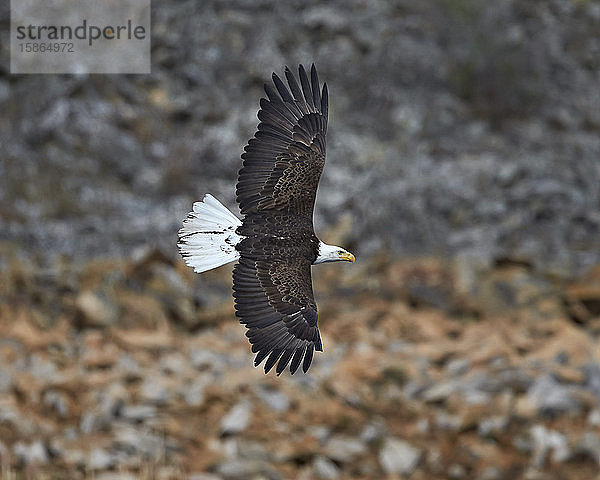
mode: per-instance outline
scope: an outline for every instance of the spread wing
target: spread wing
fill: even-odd
[[[258,130],[245,148],[242,155],[243,165],[239,173],[236,193],[241,212],[245,214],[268,210],[276,210],[294,212],[298,215],[312,216],[318,182],[324,166],[328,109],[328,93],[326,83],[320,91],[316,67],[312,65],[309,79],[304,68],[300,64],[299,69],[300,86],[287,66],[285,72],[289,89],[276,74],[272,76],[274,88],[265,83],[265,91],[268,99],[261,98]]]
[[[245,238],[236,247],[241,257],[233,272],[236,315],[248,329],[247,334],[256,355],[255,366],[266,359],[265,373],[277,364],[276,371],[279,375],[289,363],[292,375],[302,363],[303,371],[307,371],[311,364],[314,350],[323,350],[317,325],[318,315],[312,290],[311,265],[315,258],[316,244],[312,223],[312,217],[317,188],[325,160],[325,137],[327,128],[328,96],[326,84],[321,91],[316,70],[313,64],[309,78],[303,66],[299,66],[299,84],[289,69],[284,69],[289,89],[275,73],[272,78],[274,86],[265,85],[266,98],[261,99],[258,130],[246,147],[236,189],[237,198],[244,220],[237,232]]]
[[[311,268],[312,258],[297,238],[254,236],[244,239],[240,244],[242,255],[233,272],[233,285],[236,313],[240,320],[248,329],[246,334],[252,345],[252,351],[257,354],[254,362],[257,367],[266,357],[265,372],[267,372],[277,363],[276,373],[279,375],[291,361],[290,368],[292,375],[302,362],[304,373],[308,370],[312,360],[314,350],[322,351],[322,345],[317,324],[317,309],[312,290]]]

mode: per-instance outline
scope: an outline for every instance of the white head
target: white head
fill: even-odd
[[[317,259],[313,262],[316,264],[327,262],[338,261],[349,261],[353,263],[355,262],[355,258],[353,254],[338,246],[330,245],[320,242],[319,245],[319,249]]]

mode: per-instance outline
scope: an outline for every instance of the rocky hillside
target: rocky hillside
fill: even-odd
[[[243,146],[256,127],[256,112],[263,82],[286,65],[315,63],[330,89],[331,111],[327,165],[319,195],[316,224],[320,227],[345,226],[344,240],[362,255],[386,249],[402,254],[468,254],[487,262],[505,258],[532,263],[537,268],[567,276],[579,273],[599,261],[600,205],[600,5],[594,1],[567,0],[486,2],[478,0],[382,1],[289,2],[236,0],[152,2],[152,75],[85,76],[53,75],[10,76],[7,71],[9,42],[2,42],[0,88],[0,146],[0,239],[20,242],[28,250],[84,256],[128,256],[137,245],[151,244],[174,256],[175,233],[190,204],[208,190],[234,207],[234,185]],[[6,27],[8,5],[1,7]]]
[[[595,478],[600,468],[600,268],[579,281],[566,284],[534,275],[527,265],[505,263],[482,271],[460,261],[451,264],[434,258],[390,263],[386,258],[352,266],[332,265],[314,269],[325,353],[317,353],[309,373],[267,375],[254,367],[244,328],[235,320],[230,293],[230,269],[225,268],[199,277],[154,250],[129,261],[96,261],[80,267],[63,261],[46,268],[20,261],[9,250],[1,250],[11,264],[0,275],[0,462],[5,473],[22,472],[25,478],[93,478],[97,480],[156,479],[235,480],[258,479],[374,479],[575,480]]]

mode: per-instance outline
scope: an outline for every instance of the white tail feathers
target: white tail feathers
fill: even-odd
[[[179,237],[178,248],[187,265],[193,268],[195,272],[200,273],[237,260],[240,256],[235,247],[242,238],[235,231],[237,227],[241,225],[241,221],[223,205],[210,194],[206,194],[201,202],[194,202],[192,211],[183,222],[183,226],[179,231]]]

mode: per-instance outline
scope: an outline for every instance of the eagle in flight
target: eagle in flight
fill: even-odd
[[[273,86],[265,84],[266,97],[260,100],[258,129],[244,149],[235,195],[244,219],[239,219],[210,194],[206,194],[202,201],[194,203],[179,232],[178,247],[187,265],[200,273],[234,261],[233,282],[236,315],[247,328],[246,335],[252,345],[256,366],[266,359],[264,370],[267,374],[276,363],[277,376],[290,364],[290,373],[294,374],[301,364],[304,372],[310,368],[314,350],[323,351],[319,332],[317,308],[312,289],[311,266],[319,263],[344,260],[354,262],[356,258],[343,248],[322,243],[315,234],[313,224],[313,211],[318,184],[325,162],[328,115],[328,92],[326,84],[320,89],[316,68],[312,65],[309,77],[301,64],[298,70],[300,84],[289,69],[285,69],[286,86],[280,77],[273,72]]]

